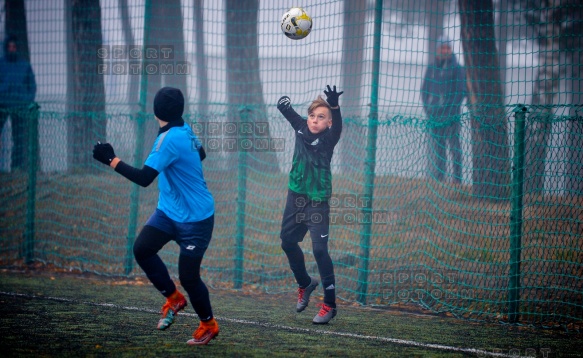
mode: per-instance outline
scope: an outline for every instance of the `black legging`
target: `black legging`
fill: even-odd
[[[333,264],[329,254],[327,242],[313,242],[312,245],[314,257],[316,261],[324,290],[324,302],[330,306],[335,307],[335,280]],[[310,278],[305,266],[305,261],[303,252],[298,243],[294,242],[282,241],[281,246],[288,258],[289,264],[300,287],[306,287],[310,282]]]
[[[133,248],[134,255],[137,262],[154,286],[166,297],[170,296],[177,289],[169,274],[166,266],[157,253],[169,242],[175,238],[173,236],[154,227],[146,225],[142,229],[135,242]],[[210,320],[213,316],[208,290],[200,276],[200,268],[203,257],[199,257],[191,256],[180,253],[178,265],[179,277],[180,282],[188,294],[192,305],[197,314],[202,321]]]

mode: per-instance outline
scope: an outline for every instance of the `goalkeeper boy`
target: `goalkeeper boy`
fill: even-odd
[[[107,143],[99,143],[94,147],[93,156],[96,160],[110,166],[123,176],[135,183],[145,187],[152,183],[158,175],[159,199],[156,209],[138,235],[133,248],[135,259],[155,287],[166,299],[157,328],[163,331],[173,323],[178,312],[186,307],[187,302],[182,293],[178,291],[158,253],[169,241],[175,241],[180,247],[178,267],[180,283],[187,292],[194,309],[200,319],[199,327],[187,343],[193,345],[205,345],[219,333],[219,327],[213,316],[208,290],[200,276],[200,268],[203,256],[210,242],[214,225],[214,199],[207,187],[203,174],[201,162],[205,158],[204,150],[189,126],[183,121],[184,99],[180,89],[165,87],[158,91],[154,99],[154,113],[160,126],[159,132],[152,149],[142,169],[135,168],[121,161],[114,153],[112,146]]]
[[[288,258],[290,267],[299,286],[296,312],[302,312],[308,305],[310,296],[319,283],[317,279],[309,276],[305,266],[304,254],[299,245],[309,230],[311,236],[313,252],[318,268],[324,291],[324,301],[318,313],[313,319],[313,324],[326,324],[336,316],[335,278],[333,264],[328,251],[329,227],[329,217],[330,209],[328,201],[332,192],[332,176],[330,166],[334,148],[339,141],[342,129],[342,120],[339,104],[339,96],[344,92],[337,92],[335,85],[332,90],[329,85],[324,92],[327,97],[325,101],[320,95],[312,102],[308,109],[308,119],[304,120],[291,106],[290,98],[286,96],[280,97],[277,107],[295,130],[295,146],[291,171],[289,175],[288,194],[282,221],[282,226],[280,235],[282,248]]]

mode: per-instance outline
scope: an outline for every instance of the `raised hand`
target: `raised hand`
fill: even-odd
[[[283,112],[291,108],[291,101],[289,97],[287,96],[282,96],[278,101],[277,107],[280,112]]]
[[[327,86],[327,90],[324,90],[324,92],[327,97],[326,99],[329,105],[334,108],[334,107],[338,107],[339,103],[339,96],[343,94],[345,92],[337,92],[336,86],[334,85],[332,90],[328,84]]]

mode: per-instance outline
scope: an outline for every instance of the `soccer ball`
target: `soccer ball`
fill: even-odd
[[[298,7],[293,7],[282,16],[281,24],[281,28],[284,34],[290,39],[297,40],[305,38],[310,32],[312,28],[312,19],[303,9]]]

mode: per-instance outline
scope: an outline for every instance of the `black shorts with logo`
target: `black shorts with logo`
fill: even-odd
[[[310,201],[306,195],[296,193],[288,189],[286,204],[282,220],[282,225],[280,237],[282,241],[291,242],[302,242],[309,229],[312,242],[327,242],[329,235],[329,219],[330,209],[328,201]]]
[[[180,247],[180,253],[189,256],[202,257],[206,251],[211,240],[214,226],[214,214],[207,218],[197,222],[180,223],[170,219],[161,209],[156,209],[147,222],[146,225],[154,227],[174,237],[174,241],[178,243]]]

